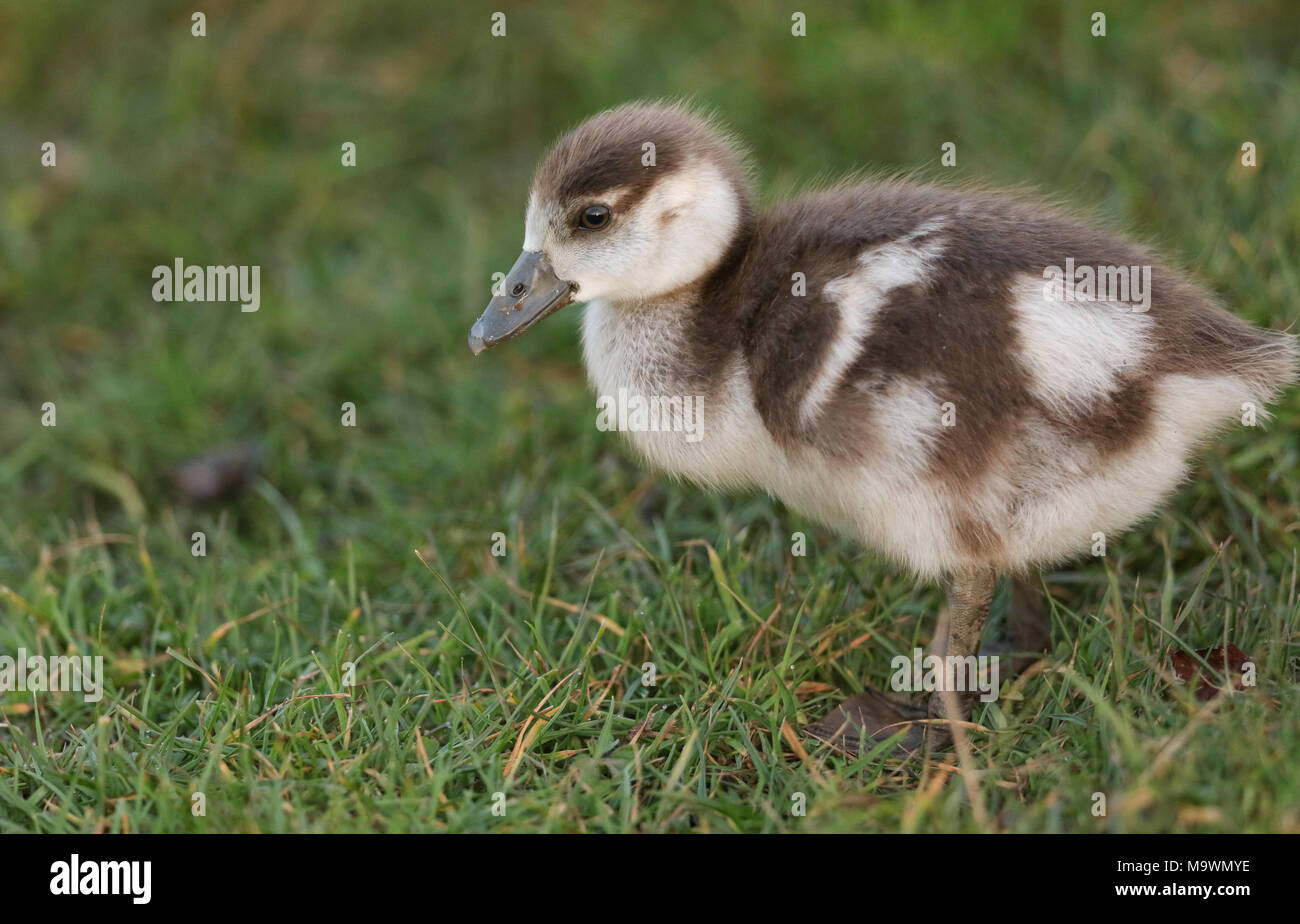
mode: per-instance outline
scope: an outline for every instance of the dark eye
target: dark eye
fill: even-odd
[[[585,208],[580,217],[579,224],[582,229],[595,231],[604,229],[609,224],[611,217],[610,209],[603,205],[593,205]]]

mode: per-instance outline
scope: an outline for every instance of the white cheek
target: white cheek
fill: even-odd
[[[530,201],[525,229],[524,249],[545,251],[558,277],[576,285],[575,300],[582,301],[601,299],[632,301],[656,297],[696,281],[718,264],[734,237],[740,218],[740,203],[731,182],[715,165],[697,161],[664,178],[608,232],[579,233],[569,237],[555,233],[559,217],[553,205],[539,203],[534,196]],[[617,212],[617,190],[605,193],[613,196]]]
[[[577,284],[575,298],[581,301],[609,298],[625,300],[640,298],[653,293],[654,253],[651,244],[637,228],[628,226],[620,234],[598,241],[584,241],[579,238],[576,244],[567,248],[558,248],[560,264],[556,264],[557,275]]]
[[[662,294],[694,281],[716,266],[732,241],[739,223],[739,205],[734,188],[718,168],[710,164],[699,163],[688,166],[659,183],[643,203],[640,232],[654,247],[647,261],[645,284],[653,294]],[[671,212],[675,216],[664,223],[662,218]]]

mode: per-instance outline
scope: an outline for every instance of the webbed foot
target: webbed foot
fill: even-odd
[[[902,733],[895,747],[893,756],[906,757],[922,745],[925,725],[917,720],[926,718],[926,711],[903,697],[889,695],[867,687],[863,692],[853,695],[819,720],[805,727],[806,734],[833,747],[850,757],[857,757],[865,749]]]

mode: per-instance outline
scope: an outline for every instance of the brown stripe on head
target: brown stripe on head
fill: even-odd
[[[567,206],[580,199],[591,198],[616,189],[620,192],[619,208],[625,210],[634,206],[661,179],[700,157],[717,165],[734,185],[748,208],[750,180],[739,145],[715,124],[681,104],[659,103],[629,103],[593,116],[559,139],[542,163],[534,177],[533,190],[539,201]]]

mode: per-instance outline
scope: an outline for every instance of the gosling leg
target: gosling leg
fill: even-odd
[[[954,575],[949,584],[949,603],[946,625],[941,622],[934,641],[932,655],[964,658],[977,655],[993,598],[998,574],[991,569],[974,569]],[[969,721],[978,690],[955,691],[937,690],[930,695],[929,718],[949,720],[944,722],[932,722],[927,725],[925,736],[926,751],[931,752],[944,748],[952,743],[952,721]]]

